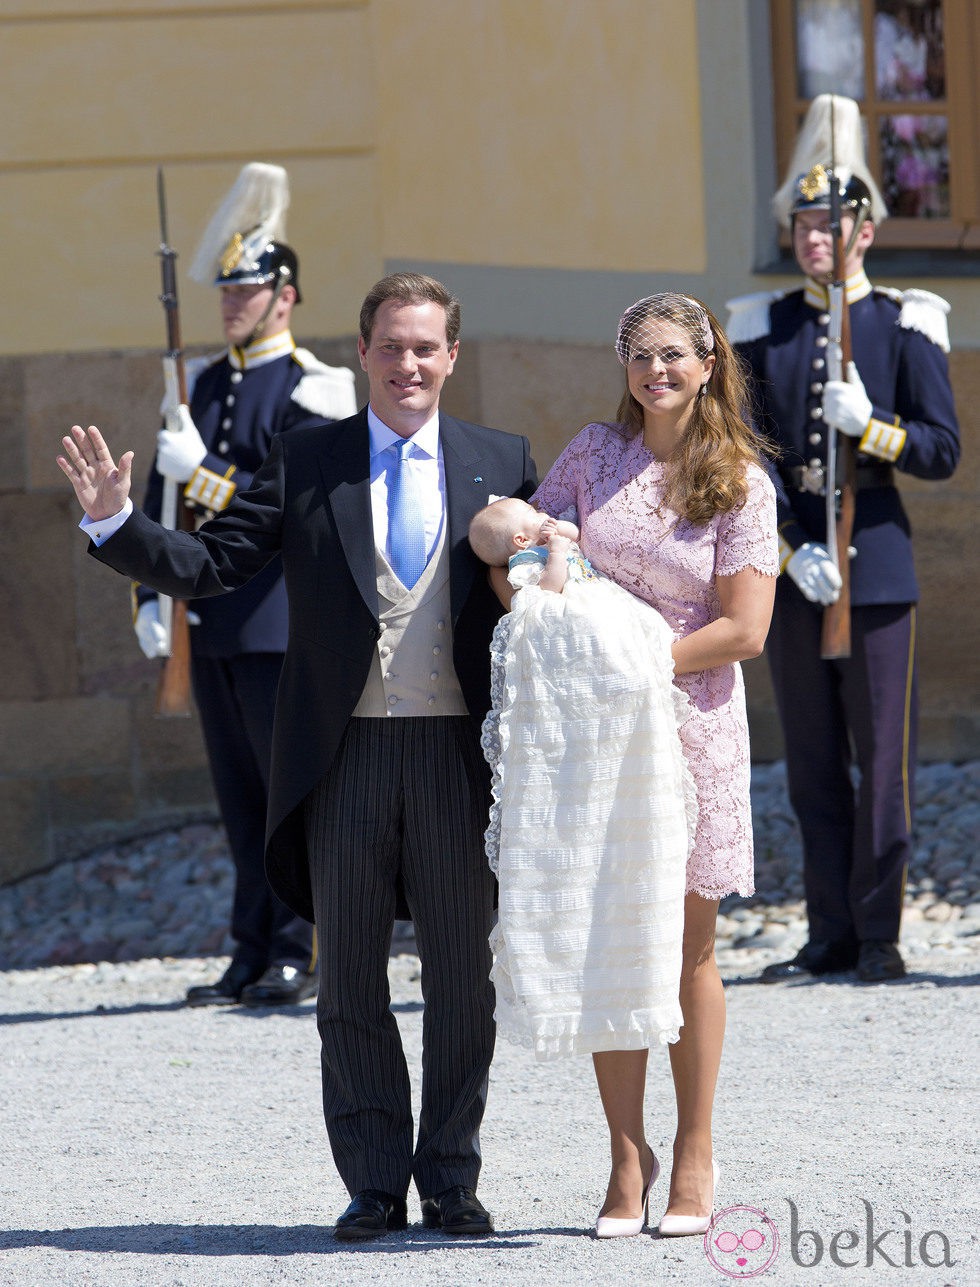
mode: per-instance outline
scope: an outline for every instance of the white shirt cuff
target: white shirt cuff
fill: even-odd
[[[134,507],[131,499],[127,499],[122,509],[115,515],[103,520],[93,520],[86,514],[79,523],[80,529],[88,536],[95,545],[99,547],[114,534],[132,514]]]

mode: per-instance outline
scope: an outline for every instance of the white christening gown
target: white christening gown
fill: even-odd
[[[687,697],[672,683],[671,631],[657,611],[608,579],[595,574],[577,551],[569,560],[569,581],[560,595],[537,586],[544,559],[524,556],[508,575],[518,590],[492,641],[492,708],[483,726],[483,748],[492,770],[493,799],[486,851],[499,880],[499,920],[491,936],[497,1026],[505,1036],[532,1047],[540,1060],[573,1053],[642,1048],[677,1039],[682,1020],[679,995],[686,862],[697,819],[694,785],[682,753],[678,730],[690,711]]]

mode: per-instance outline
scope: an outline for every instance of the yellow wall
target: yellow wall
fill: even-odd
[[[372,7],[378,63],[379,151],[384,256],[473,264],[625,271],[704,271],[705,261],[696,18],[694,0],[498,0],[448,4],[443,0],[418,0],[407,22],[401,0],[376,0]]]
[[[155,171],[163,163],[169,197],[171,242],[177,249],[185,344],[213,342],[217,333],[215,297],[184,274],[208,216],[246,161],[262,159],[288,168],[293,198],[286,232],[300,254],[305,301],[295,323],[298,334],[325,337],[351,333],[360,299],[389,261],[405,258],[471,265],[647,272],[705,270],[695,0],[417,0],[343,0],[284,4],[243,0],[85,2],[81,0],[0,0],[0,76],[6,108],[0,139],[0,175],[5,241],[23,277],[28,306],[0,309],[0,355],[161,346]]]
[[[247,160],[282,163],[290,174],[293,202],[286,232],[299,249],[306,298],[296,329],[306,334],[328,335],[351,331],[351,300],[360,297],[381,268],[377,218],[372,36],[367,3],[282,4],[212,0],[208,3],[16,3],[0,3],[0,78],[7,108],[0,138],[0,175],[5,240],[26,279],[28,306],[0,311],[0,353],[64,352],[121,347],[160,347],[163,333],[159,291],[156,167],[163,163],[168,187],[171,241],[177,249],[185,343],[213,341],[217,333],[215,295],[187,280],[185,270],[207,218]]]

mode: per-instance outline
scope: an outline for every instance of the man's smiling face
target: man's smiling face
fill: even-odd
[[[453,369],[458,349],[458,341],[450,346],[447,338],[445,309],[434,302],[412,304],[388,299],[377,310],[369,343],[358,337],[358,351],[362,369],[368,374],[371,407],[384,424],[403,437],[412,436],[437,410],[442,386]]]

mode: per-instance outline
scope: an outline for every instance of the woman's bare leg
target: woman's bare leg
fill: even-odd
[[[677,1127],[673,1150],[673,1163],[667,1212],[673,1215],[702,1216],[710,1214],[713,1189],[712,1166],[712,1109],[724,1038],[726,1011],[723,987],[714,956],[715,932],[718,900],[706,900],[695,894],[686,895],[680,1002],[684,1020],[679,1041],[669,1046],[677,1109]]]
[[[601,1100],[609,1129],[612,1167],[605,1201],[599,1215],[628,1219],[641,1215],[641,1194],[651,1175],[652,1152],[645,1138],[643,1116],[648,1050],[598,1052],[592,1055]]]

